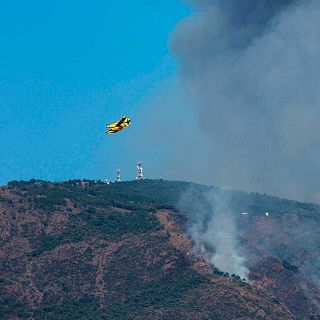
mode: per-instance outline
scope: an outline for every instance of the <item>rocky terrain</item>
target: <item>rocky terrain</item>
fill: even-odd
[[[238,192],[233,193],[233,209],[240,227],[239,240],[248,257],[249,279],[245,281],[235,275],[230,276],[212,266],[203,257],[194,255],[193,243],[187,236],[188,222],[192,211],[182,210],[179,205],[181,194],[191,188],[199,193],[208,192],[209,187],[183,182],[151,180],[106,184],[99,182],[78,180],[56,183],[32,180],[28,182],[12,182],[0,189],[0,319],[22,320],[27,319],[213,319],[318,319],[320,299],[318,283],[319,276],[319,254],[320,240],[310,231],[320,227],[320,207],[268,196]],[[250,214],[244,217],[238,213],[245,210]],[[267,210],[271,213],[268,218],[263,214]]]

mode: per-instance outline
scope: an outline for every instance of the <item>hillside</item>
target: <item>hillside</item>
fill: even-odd
[[[312,237],[312,243],[308,243],[308,225],[320,228],[320,206],[279,199],[263,195],[226,191],[184,182],[173,182],[154,180],[127,182],[107,185],[99,182],[74,180],[66,182],[54,183],[33,180],[29,182],[12,182],[0,189],[0,319],[7,319],[217,319],[303,319],[316,313],[320,295],[314,279],[318,279],[319,270],[308,270],[305,260],[311,261],[309,265],[320,266],[315,262],[319,255],[320,239]],[[249,253],[250,284],[235,276],[227,276],[222,272],[217,272],[201,258],[192,256],[192,244],[186,235],[191,210],[181,209],[179,203],[182,194],[191,189],[201,194],[209,191],[231,193],[231,206],[241,226],[240,240],[244,250]],[[245,210],[251,214],[244,218],[238,214]],[[261,214],[266,211],[273,213],[268,219]]]

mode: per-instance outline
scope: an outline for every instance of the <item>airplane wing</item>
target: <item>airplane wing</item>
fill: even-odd
[[[115,128],[111,128],[104,132],[108,134],[113,134],[118,132],[122,130],[122,128],[120,127],[113,127]]]
[[[108,125],[107,124],[107,128],[114,128],[118,126],[119,121],[116,122]]]
[[[120,118],[122,119],[114,123],[107,125],[107,128],[114,128],[120,126],[121,126],[121,125],[126,119],[126,117],[122,117],[124,118]]]

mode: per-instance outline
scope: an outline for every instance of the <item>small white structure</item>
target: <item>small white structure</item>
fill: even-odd
[[[139,161],[137,165],[137,173],[136,180],[143,180],[143,170],[142,163]]]
[[[269,212],[265,212],[266,217],[269,217]]]
[[[243,216],[247,216],[249,214],[246,212],[242,212],[241,215]]]
[[[108,179],[105,179],[105,183],[107,184],[111,184],[110,183]]]
[[[117,168],[116,173],[116,182],[121,182],[120,168]]]

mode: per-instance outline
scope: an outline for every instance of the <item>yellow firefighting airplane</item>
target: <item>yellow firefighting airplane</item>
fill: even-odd
[[[118,132],[122,130],[130,124],[131,120],[126,116],[124,117],[123,117],[118,121],[114,123],[107,125],[108,130],[106,131],[104,132],[108,134],[113,134]]]

